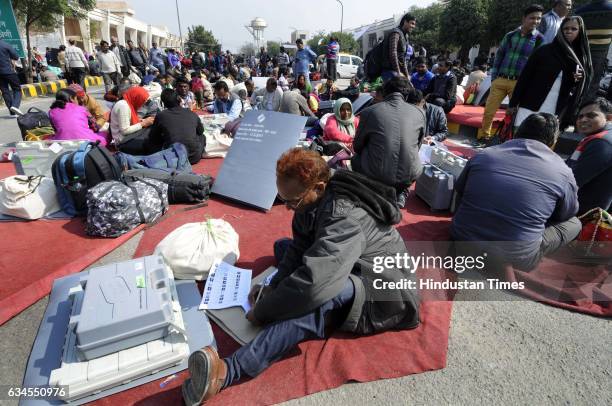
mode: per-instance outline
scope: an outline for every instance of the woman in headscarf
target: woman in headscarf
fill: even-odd
[[[95,132],[91,127],[93,120],[86,109],[78,104],[76,91],[68,88],[57,91],[56,99],[50,108],[49,117],[56,134],[48,139],[59,140],[81,140],[100,141],[101,145],[107,146],[107,134],[103,132]]]
[[[517,82],[509,104],[510,112],[516,112],[515,126],[519,126],[526,117],[537,112],[545,112],[557,115],[563,129],[574,122],[577,110],[584,98],[593,74],[592,62],[584,22],[580,16],[571,16],[564,19],[553,42],[537,49],[530,57]]]
[[[334,115],[328,117],[323,134],[323,139],[326,141],[331,141],[338,142],[343,144],[352,150],[352,145],[359,122],[359,117],[355,117],[353,113],[352,102],[346,98],[341,98],[334,102]]]
[[[154,117],[148,117],[140,120],[137,111],[142,108],[149,99],[149,93],[142,87],[130,87],[122,96],[122,100],[119,100],[113,107],[110,117],[110,124],[111,134],[117,149],[128,154],[139,155],[145,155],[149,153],[149,137],[150,127],[154,121]]]
[[[95,121],[98,129],[107,130],[108,125],[106,127],[107,120],[105,117],[104,111],[101,106],[95,98],[87,94],[83,88],[78,84],[72,84],[67,87],[75,92],[76,92],[77,100],[79,105],[86,108]]]

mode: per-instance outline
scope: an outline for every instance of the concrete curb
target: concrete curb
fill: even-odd
[[[59,90],[68,86],[67,80],[59,80],[56,81],[37,83],[21,85],[21,89],[23,98],[33,98],[42,96],[48,94],[55,94]],[[103,80],[101,76],[87,76],[85,79],[85,83],[86,87],[101,86],[103,85]]]

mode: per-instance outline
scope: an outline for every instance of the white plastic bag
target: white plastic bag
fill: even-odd
[[[221,219],[210,219],[204,222],[185,224],[167,235],[156,247],[155,252],[163,257],[165,262],[172,270],[176,279],[202,280],[206,279],[214,261],[218,259],[233,265],[239,259],[239,236],[229,223]]]
[[[42,176],[30,176],[18,175],[6,178],[0,182],[0,213],[29,220],[35,220],[56,212],[61,209],[57,198],[57,194],[54,182],[50,179]]]
[[[225,158],[231,146],[233,139],[226,134],[221,132],[221,131],[217,129],[213,131],[205,131],[206,143],[205,151],[202,158],[219,158],[217,157]]]

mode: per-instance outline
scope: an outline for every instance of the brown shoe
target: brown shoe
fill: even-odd
[[[182,387],[183,398],[187,406],[196,406],[216,395],[221,390],[226,378],[227,372],[227,366],[223,360],[219,357],[216,350],[212,347],[208,346],[191,354],[188,361],[188,368],[192,378],[185,381]]]

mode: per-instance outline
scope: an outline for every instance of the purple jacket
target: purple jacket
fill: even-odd
[[[64,109],[56,108],[50,110],[49,114],[50,120],[55,130],[55,135],[50,139],[59,140],[83,140],[100,141],[102,146],[106,146],[107,141],[104,133],[95,133],[89,128],[88,119],[89,112],[84,107],[71,103],[67,103]]]

